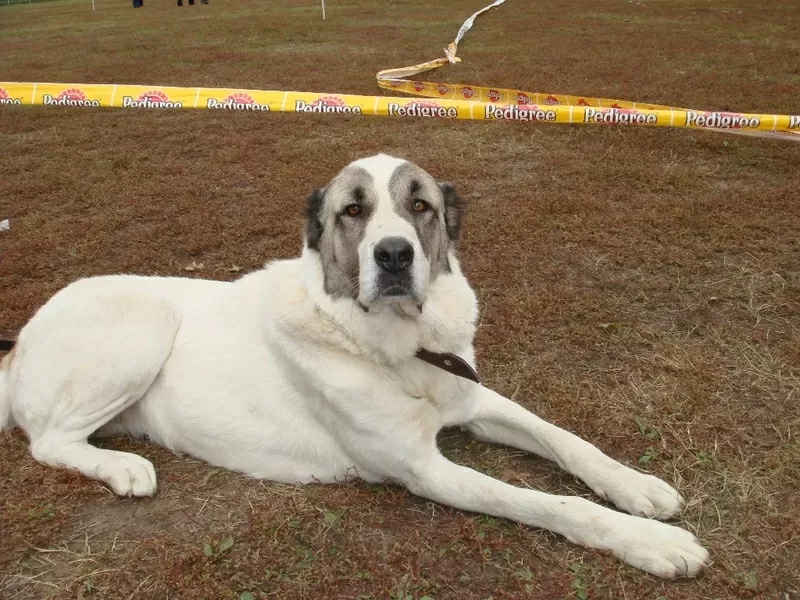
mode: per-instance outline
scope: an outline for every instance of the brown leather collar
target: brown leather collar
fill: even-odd
[[[430,364],[459,377],[468,379],[476,383],[480,383],[479,377],[475,370],[465,361],[460,357],[454,354],[448,353],[434,353],[421,349],[416,353],[416,357]]]

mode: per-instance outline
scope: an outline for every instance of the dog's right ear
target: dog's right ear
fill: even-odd
[[[306,244],[309,249],[318,250],[318,246],[323,230],[323,226],[321,220],[321,213],[325,190],[321,188],[313,191],[307,199],[305,212],[306,220],[305,232]]]

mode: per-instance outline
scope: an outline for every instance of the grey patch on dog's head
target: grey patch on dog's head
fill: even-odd
[[[326,292],[335,297],[347,297],[358,298],[359,265],[358,248],[363,238],[367,220],[374,206],[374,194],[369,193],[373,186],[371,175],[359,167],[349,166],[342,170],[321,193],[319,189],[311,195],[308,201],[306,231],[306,244],[310,249],[318,251],[322,260]],[[359,215],[353,216],[348,213],[348,208],[356,204],[362,210]]]
[[[449,272],[448,254],[453,244],[457,242],[460,235],[463,212],[466,204],[456,193],[452,185],[448,183],[439,183],[429,174],[418,166],[411,163],[406,163],[396,169],[390,180],[390,190],[396,212],[413,225],[426,256],[431,264],[431,281],[441,272]],[[425,207],[418,211],[420,201]]]
[[[380,198],[390,198],[392,213],[412,225],[430,270],[425,286],[440,274],[449,272],[448,253],[459,237],[464,204],[450,184],[439,183],[428,173],[414,164],[389,157],[380,156],[347,166],[337,175],[325,189],[314,192],[307,200],[305,238],[307,247],[318,252],[322,263],[326,292],[335,297],[359,298],[359,279],[363,266],[359,262],[359,248],[365,236],[370,217],[376,212]],[[379,184],[389,189],[376,190],[376,180],[384,182]]]

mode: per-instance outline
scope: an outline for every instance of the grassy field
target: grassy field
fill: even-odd
[[[713,553],[714,565],[697,580],[666,583],[624,566],[611,556],[574,546],[550,533],[438,506],[396,488],[358,484],[297,487],[255,481],[134,440],[109,440],[107,447],[134,451],[152,460],[161,479],[155,499],[119,500],[97,482],[35,464],[20,430],[0,435],[0,597],[11,599],[92,598],[344,598],[410,600],[530,598],[706,599],[755,598],[786,600],[800,597],[800,416],[800,144],[682,130],[246,114],[204,111],[105,110],[0,106],[0,219],[11,218],[11,231],[0,233],[0,328],[15,332],[56,289],[81,276],[121,272],[228,279],[299,250],[302,199],[350,160],[383,150],[410,158],[457,187],[471,203],[461,255],[483,306],[477,345],[480,369],[487,384],[624,461],[675,483],[689,501],[682,521]],[[218,0],[192,7],[148,0],[140,11],[121,0],[65,1],[0,6],[0,80],[238,87],[375,94],[374,72],[436,57],[480,1],[436,3],[419,0],[329,2],[326,23],[314,1]],[[441,80],[656,102],[702,109],[800,113],[800,14],[795,0],[563,0],[552,2],[510,2],[479,20],[460,48],[464,63],[433,76]],[[517,485],[594,498],[584,485],[540,459],[447,431],[440,442],[450,458]]]

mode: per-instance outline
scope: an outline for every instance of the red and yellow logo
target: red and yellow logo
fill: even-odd
[[[636,110],[619,108],[619,104],[615,103],[611,107],[606,109],[600,108],[585,108],[583,121],[591,123],[614,125],[632,125],[639,124],[652,125],[657,123],[657,117],[653,114],[644,114]]]
[[[97,107],[101,106],[98,100],[88,99],[84,92],[77,88],[70,88],[62,91],[56,97],[49,94],[43,94],[42,98],[45,105],[68,106]]]
[[[249,95],[245,93],[235,93],[228,96],[225,100],[235,104],[244,104],[246,105],[255,103],[255,100]]]
[[[163,91],[159,90],[151,90],[139,96],[138,101],[145,101],[149,100],[155,102],[165,102],[169,101],[169,97]]]
[[[739,129],[745,128],[750,129],[757,129],[761,124],[761,117],[757,115],[748,116],[740,113],[718,112],[708,112],[686,111],[686,126],[692,126],[712,128]]]
[[[494,89],[490,89],[487,93],[487,95],[491,102],[499,102],[504,99],[504,94],[499,91]]]
[[[346,103],[343,99],[333,96],[326,96],[318,99],[311,103],[312,106],[339,107],[345,107]]]
[[[517,104],[522,106],[525,105],[530,105],[531,101],[530,97],[526,94],[519,91],[515,96],[515,100]]]
[[[62,91],[56,98],[56,100],[60,100],[64,99],[80,101],[78,100],[86,100],[86,96],[82,90],[76,88],[73,88]]]
[[[458,117],[458,109],[455,107],[446,107],[434,101],[417,101],[401,105],[398,103],[388,103],[388,116],[402,116],[453,119]]]
[[[136,98],[127,95],[122,97],[122,106],[125,108],[183,108],[183,102],[170,100],[168,96],[164,91],[156,89],[157,90],[149,90],[141,94]]]
[[[362,115],[362,108],[358,106],[350,106],[342,98],[334,96],[323,96],[309,103],[299,99],[295,103],[295,112],[302,112],[325,113],[350,114]]]
[[[256,102],[254,98],[248,94],[243,92],[237,92],[227,96],[226,98],[220,101],[215,98],[208,98],[206,104],[206,108],[211,109],[220,109],[252,111],[258,111],[265,112],[270,110],[270,105]]]

